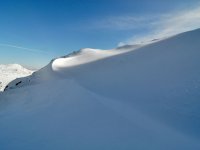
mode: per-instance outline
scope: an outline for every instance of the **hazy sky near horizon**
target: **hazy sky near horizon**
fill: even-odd
[[[39,68],[47,64],[53,58],[68,54],[72,51],[87,47],[102,49],[110,49],[116,47],[117,45],[133,43],[139,39],[146,39],[143,37],[154,38],[164,36],[200,27],[200,13],[199,0],[169,0],[165,1],[159,0],[9,0],[0,2],[0,64],[17,63],[31,67]]]

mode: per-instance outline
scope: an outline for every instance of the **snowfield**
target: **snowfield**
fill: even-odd
[[[76,53],[52,60],[47,66],[27,77],[18,79],[11,82],[5,92],[0,93],[0,150],[12,150],[16,149],[25,150],[33,150],[37,149],[46,150],[125,150],[186,150],[190,149],[195,150],[200,150],[200,58],[200,29],[187,32],[159,41],[145,45],[139,46],[126,46],[106,51],[90,49],[84,49]]]
[[[17,64],[11,64],[7,65],[0,65],[0,91],[3,91],[7,84],[12,81],[16,79],[17,78],[28,76],[32,74],[34,72],[32,71],[27,69]]]

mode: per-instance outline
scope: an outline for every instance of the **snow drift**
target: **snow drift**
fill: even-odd
[[[17,88],[14,81],[9,84],[7,90],[0,95],[0,150],[15,149],[75,149],[108,150],[112,149],[119,150],[147,149],[158,150],[180,149],[185,150],[191,149],[196,150],[200,148],[200,70],[200,29],[180,34],[170,38],[134,48],[126,47],[105,51],[86,49],[74,54],[52,60],[47,66],[36,72],[30,77],[20,79],[21,83],[21,88]]]

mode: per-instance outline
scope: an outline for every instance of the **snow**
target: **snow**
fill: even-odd
[[[93,150],[109,150],[113,149],[118,150],[131,150],[135,149],[140,150],[161,150],[177,149],[186,150],[191,149],[196,150],[200,149],[200,110],[200,69],[200,29],[180,34],[151,44],[131,47],[127,46],[106,51],[90,49],[85,49],[73,54],[52,60],[49,64],[29,77],[21,78],[22,83],[19,89],[14,83],[19,82],[19,80],[11,82],[6,91],[0,94],[0,150],[15,149],[26,149],[33,150],[37,149],[50,150],[60,149]]]
[[[16,79],[17,78],[23,77],[31,75],[33,71],[27,69],[18,64],[10,64],[6,65],[0,65],[0,91],[3,91],[7,84]]]
[[[105,58],[109,57],[123,53],[124,53],[125,49],[117,51],[115,49],[113,50],[102,50],[86,48],[87,49],[83,49],[75,55],[70,57],[63,58],[59,58],[53,61],[52,65],[52,69],[55,70],[55,71],[60,69],[61,68],[65,68],[72,67],[76,66],[81,65],[95,61]]]

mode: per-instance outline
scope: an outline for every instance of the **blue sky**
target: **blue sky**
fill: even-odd
[[[169,0],[165,1],[159,0],[23,0],[9,0],[0,2],[0,64],[14,63],[18,63],[26,66],[39,68],[47,64],[52,59],[59,56],[65,55],[75,50],[86,47],[105,49],[110,49],[122,44],[131,44],[137,41],[144,40],[158,37],[173,34],[198,27],[200,23],[196,20],[200,20],[200,9],[198,8],[199,0]]]

